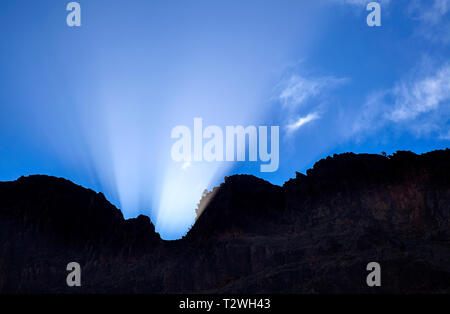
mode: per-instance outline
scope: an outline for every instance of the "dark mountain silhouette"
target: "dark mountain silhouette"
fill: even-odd
[[[409,152],[401,152],[388,156],[349,153],[327,158],[318,162],[304,175],[299,173],[280,188],[253,176],[241,175],[228,177],[200,202],[197,222],[183,239],[175,241],[162,241],[147,216],[125,220],[120,211],[108,202],[103,195],[81,187],[63,179],[44,176],[23,177],[13,182],[0,182],[0,293],[277,293],[450,293],[450,149],[419,155]],[[74,261],[82,265],[82,288],[66,287],[66,264]],[[366,283],[368,262],[378,262],[382,269],[382,287],[368,287]]]

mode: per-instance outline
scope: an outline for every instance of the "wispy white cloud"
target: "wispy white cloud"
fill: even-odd
[[[450,43],[450,21],[449,17],[450,13],[450,0],[413,0],[409,2],[408,11],[411,17],[419,22],[416,28],[416,33],[430,41],[443,43],[446,44]]]
[[[443,18],[450,10],[450,0],[418,1],[412,1],[410,5],[413,11],[417,10],[418,17],[423,21],[427,23],[434,24],[438,24]]]
[[[283,85],[285,85],[279,96],[280,100],[285,107],[297,107],[302,106],[305,102],[314,97],[319,95],[327,90],[334,88],[346,82],[346,79],[336,78],[331,76],[312,79],[306,78],[298,75],[294,75]]]
[[[322,114],[328,109],[326,105],[329,100],[329,95],[331,90],[346,83],[349,80],[345,78],[337,78],[333,76],[312,77],[308,77],[297,74],[290,75],[288,79],[282,81],[279,86],[278,100],[282,105],[283,116],[286,118],[281,122],[285,125],[286,135],[290,135],[312,121],[320,119]]]
[[[412,131],[418,135],[430,134],[434,132],[440,139],[445,139],[449,131],[450,107],[450,64],[445,64],[432,74],[407,82],[403,81],[396,84],[393,88],[372,93],[368,98],[361,111],[355,120],[352,129],[352,134],[359,134],[377,130],[381,127],[391,124],[395,125],[399,125]]]
[[[311,122],[320,118],[319,114],[316,112],[312,113],[310,113],[307,115],[303,117],[298,118],[296,122],[287,125],[288,134],[289,133],[291,133],[297,130],[303,126]]]
[[[450,65],[445,65],[434,75],[409,84],[403,82],[397,85],[391,92],[395,100],[394,110],[386,116],[387,118],[395,122],[416,118],[419,115],[434,110],[438,109],[440,105],[450,100]]]

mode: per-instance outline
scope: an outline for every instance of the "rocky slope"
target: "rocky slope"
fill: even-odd
[[[125,220],[120,212],[101,195],[62,179],[43,176],[22,177],[15,182],[0,182],[0,292],[7,293],[294,293],[450,293],[450,157],[450,149],[419,155],[401,151],[391,156],[342,154],[319,161],[306,175],[300,174],[279,187],[252,176],[230,176],[200,203],[201,214],[188,234],[182,240],[166,242],[160,239],[148,217]],[[66,265],[74,260],[82,265],[82,288],[66,287]],[[380,263],[382,270],[382,286],[375,288],[366,286],[366,265],[373,261]]]

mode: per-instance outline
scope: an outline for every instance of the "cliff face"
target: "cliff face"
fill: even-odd
[[[299,174],[280,187],[251,176],[230,176],[209,197],[210,201],[202,206],[202,213],[188,234],[180,241],[162,242],[147,216],[128,220],[100,194],[85,189],[63,179],[41,176],[33,176],[0,184],[0,292],[130,293],[201,292],[245,293],[376,293],[450,292],[450,158],[450,149],[419,155],[402,151],[392,156],[343,154],[319,161],[306,175]],[[74,260],[82,265],[82,288],[66,288],[66,265]],[[382,270],[382,287],[370,288],[366,286],[367,264],[374,261],[380,263]]]

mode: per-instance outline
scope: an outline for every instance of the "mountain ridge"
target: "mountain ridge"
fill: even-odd
[[[229,176],[205,198],[196,222],[183,238],[175,241],[165,241],[160,238],[149,218],[145,216],[125,220],[122,213],[101,194],[77,185],[65,179],[43,176],[22,177],[15,181],[0,183],[0,292],[15,293],[24,292],[139,293],[196,292],[257,293],[374,293],[365,284],[365,264],[378,259],[387,268],[386,285],[377,292],[449,292],[450,268],[443,261],[450,259],[450,151],[446,149],[419,155],[409,152],[398,152],[391,156],[345,153],[320,160],[312,168],[279,186],[250,175]],[[65,286],[65,264],[78,260],[83,268],[84,285],[76,291]],[[427,278],[411,279],[418,274]]]

